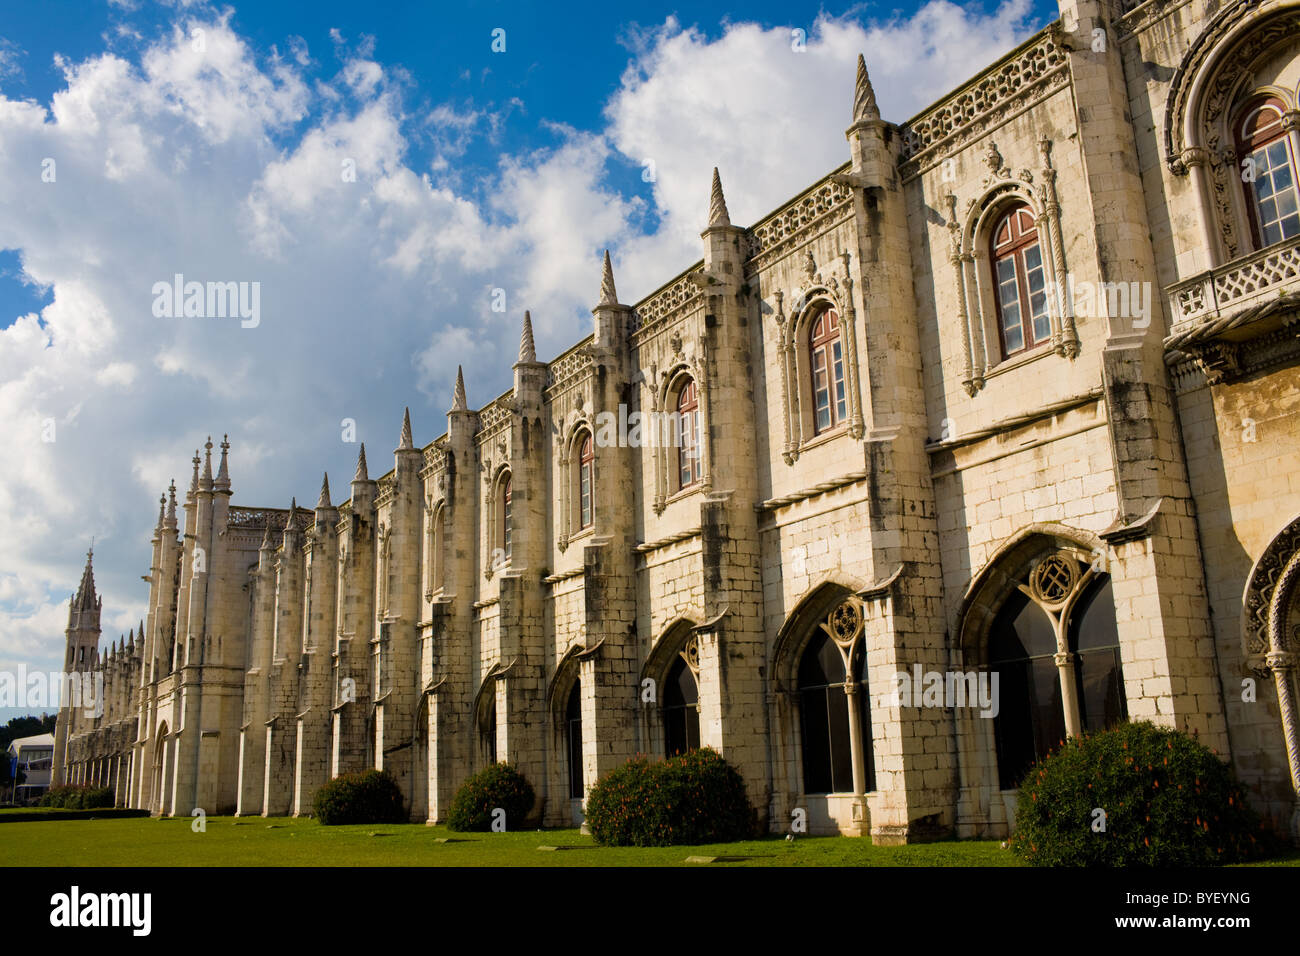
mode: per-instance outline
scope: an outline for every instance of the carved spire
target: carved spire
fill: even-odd
[[[536,352],[530,312],[526,310],[524,316],[518,362],[525,363],[536,363]]]
[[[317,510],[328,509],[332,508],[330,501],[330,496],[327,471],[324,475],[322,486],[316,507]]]
[[[93,573],[93,545],[88,551],[82,578],[74,600],[74,607],[80,610],[92,610],[96,607],[97,603]]]
[[[160,535],[165,523],[165,517],[166,495],[165,493],[160,496],[160,502],[159,513],[154,535]]]
[[[272,532],[271,523],[268,521],[260,547],[260,550],[274,550],[274,544],[272,540]]]
[[[868,120],[880,120],[880,115],[874,91],[867,72],[863,55],[859,54],[858,61],[853,110],[853,122]]]
[[[603,264],[603,268],[600,291],[600,297],[598,305],[616,305],[618,301],[614,280],[609,252],[605,249]]]
[[[177,526],[177,516],[176,485],[172,478],[168,491],[168,505],[166,525],[170,530],[175,530]]]
[[[365,453],[364,443],[361,443],[357,462],[356,471],[354,475],[353,481],[368,481],[368,471]]]
[[[199,472],[200,460],[199,451],[197,448],[192,460],[193,466],[192,481],[187,496],[187,500],[192,500],[197,493],[199,484]]]
[[[213,478],[211,458],[211,453],[214,446],[209,435],[205,444],[204,463],[204,472],[199,486],[201,491],[211,491],[213,486]]]
[[[458,366],[457,377],[454,390],[452,411],[467,411],[467,400],[462,367]]]
[[[398,450],[409,450],[413,448],[413,439],[409,413],[409,406],[405,409]]]
[[[718,167],[713,167],[713,173],[710,203],[709,226],[715,226],[720,225],[729,226],[731,223],[722,188]]]
[[[284,531],[286,537],[292,533],[296,533],[296,529],[294,524],[297,510],[296,501],[296,495],[291,499],[291,503],[286,520]]]
[[[223,435],[223,440],[220,444],[221,453],[219,467],[215,484],[216,489],[230,490],[230,478],[228,468],[228,451],[230,446],[228,440],[228,435]]]

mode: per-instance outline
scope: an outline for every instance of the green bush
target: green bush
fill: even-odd
[[[83,785],[58,785],[50,788],[40,799],[38,806],[71,809],[89,809],[110,808],[115,805],[115,794],[113,789],[108,787],[96,788]]]
[[[597,782],[587,797],[586,819],[595,840],[602,845],[659,846],[727,842],[756,836],[758,818],[749,803],[741,775],[710,747],[652,763],[643,758],[633,759]]]
[[[318,789],[313,804],[313,815],[322,825],[337,825],[374,823],[383,824],[403,822],[406,818],[402,793],[395,779],[385,771],[371,769],[360,773],[343,774],[329,781]]]
[[[534,805],[534,791],[525,777],[509,764],[504,762],[491,765],[467,779],[455,796],[448,817],[448,828],[456,832],[490,831],[494,809],[504,809],[507,828],[521,825]]]
[[[1211,751],[1185,733],[1144,722],[1124,724],[1104,732],[1072,739],[1030,769],[1019,789],[1015,832],[1007,843],[1020,858],[1039,866],[1148,866],[1177,867],[1217,865],[1253,858],[1264,850],[1265,836],[1230,768]]]

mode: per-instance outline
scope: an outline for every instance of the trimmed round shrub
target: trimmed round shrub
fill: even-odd
[[[317,790],[313,803],[313,815],[322,825],[366,824],[370,823],[387,824],[404,822],[406,818],[402,793],[395,779],[388,772],[371,769],[360,773],[343,774],[329,781]]]
[[[97,788],[83,785],[57,785],[50,788],[40,799],[38,806],[68,809],[89,809],[110,808],[115,805],[115,794],[113,789],[108,787]]]
[[[712,748],[702,748],[655,763],[639,757],[614,770],[593,786],[586,800],[586,821],[597,844],[617,846],[659,846],[729,842],[757,835],[757,815],[748,800],[742,776]]]
[[[1104,866],[1183,867],[1226,864],[1256,857],[1265,849],[1265,835],[1230,767],[1189,734],[1136,721],[1099,733],[1073,738],[1030,769],[1019,789],[1015,831],[1007,844],[1021,859],[1038,866]]]
[[[534,804],[534,790],[525,777],[510,764],[502,762],[491,765],[467,779],[454,797],[447,821],[449,829],[460,832],[482,832],[491,830],[494,811],[499,808],[505,811],[505,825],[507,829],[519,827],[527,817]]]

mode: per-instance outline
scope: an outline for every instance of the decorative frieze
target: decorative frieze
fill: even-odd
[[[900,173],[905,181],[923,173],[962,148],[1026,110],[1069,82],[1068,59],[1062,36],[1054,25],[1031,39],[973,81],[899,128],[902,139]]]

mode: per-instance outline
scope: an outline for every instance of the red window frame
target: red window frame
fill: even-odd
[[[991,233],[989,247],[994,301],[1003,358],[1007,358],[1036,348],[1050,341],[1051,331],[1046,299],[1046,266],[1036,224],[1029,206],[1022,203],[1008,210],[997,221]],[[1021,343],[1018,348],[1010,348],[1007,339],[1007,326],[1002,298],[1002,287],[1005,281],[1001,276],[1003,262],[1011,262],[1017,291],[1018,321]],[[1035,268],[1042,272],[1044,329],[1037,328],[1033,311],[1029,274],[1035,270],[1028,265],[1028,254],[1035,249],[1039,265]]]
[[[1242,181],[1247,211],[1256,248],[1262,249],[1300,234],[1300,222],[1293,222],[1288,229],[1288,220],[1300,220],[1300,213],[1287,213],[1266,224],[1262,221],[1261,208],[1264,202],[1273,202],[1275,213],[1277,199],[1289,193],[1293,202],[1300,199],[1300,186],[1296,178],[1300,169],[1289,132],[1283,127],[1283,115],[1287,108],[1278,97],[1267,96],[1252,100],[1241,109],[1233,129],[1237,154],[1243,163],[1260,150],[1266,150],[1279,141],[1284,144],[1285,164],[1289,169],[1289,183],[1280,190],[1275,189],[1266,197],[1260,199],[1261,185],[1276,187],[1273,177],[1280,166],[1269,165],[1262,173],[1266,180],[1260,181],[1261,170],[1255,169],[1253,179]],[[1274,120],[1265,124],[1255,122],[1265,111],[1273,113]],[[1266,226],[1276,226],[1279,235],[1270,240],[1265,232]]]
[[[678,391],[677,406],[678,435],[677,450],[677,471],[678,489],[683,490],[700,482],[702,475],[699,435],[699,412],[697,386],[693,379],[688,378]]]
[[[578,461],[577,482],[578,514],[578,531],[592,526],[594,519],[594,444],[591,432],[585,430],[581,440]]]
[[[512,477],[508,472],[502,480],[501,508],[499,530],[501,548],[505,561],[510,561],[512,554]]]
[[[840,427],[847,418],[847,400],[842,339],[838,315],[833,309],[826,309],[812,322],[809,329],[810,378],[813,401],[812,408],[815,435]]]

